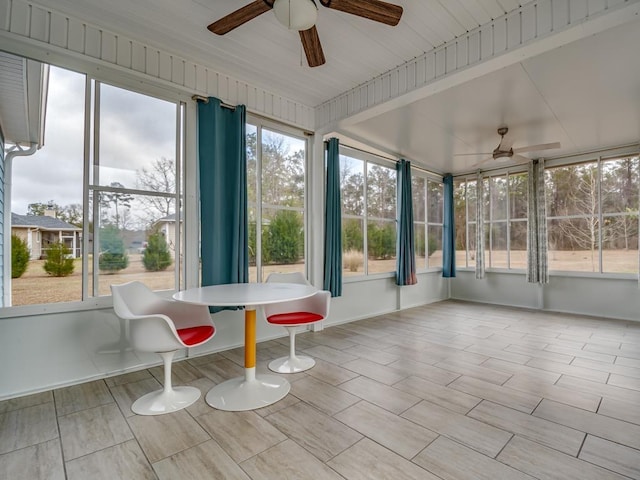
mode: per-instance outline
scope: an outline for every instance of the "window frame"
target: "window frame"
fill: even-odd
[[[482,172],[483,189],[484,197],[488,199],[488,204],[484,204],[485,214],[483,229],[485,237],[485,253],[486,271],[517,273],[526,273],[526,268],[513,268],[511,259],[512,255],[511,248],[511,234],[512,222],[528,222],[528,218],[511,218],[511,186],[510,176],[528,174],[526,167],[514,166],[514,167],[491,170]],[[470,227],[474,226],[478,228],[477,219],[469,221],[468,183],[476,183],[477,176],[468,174],[456,176],[454,182],[465,181],[465,265],[456,267],[462,270],[475,270],[475,265],[469,265],[470,239],[469,235]],[[493,225],[506,225],[506,267],[496,267],[492,266]],[[493,196],[491,191],[492,179],[499,177],[504,178],[506,187],[505,194],[505,218],[494,220]],[[481,200],[477,197],[476,202]]]
[[[545,163],[545,173],[549,170],[591,164],[595,165],[596,177],[597,210],[595,214],[580,213],[551,216],[547,213],[547,230],[549,230],[549,222],[555,220],[583,219],[588,220],[595,217],[598,223],[597,232],[597,260],[598,264],[597,271],[577,270],[549,270],[550,274],[561,276],[568,276],[621,279],[637,278],[639,273],[633,273],[604,271],[603,248],[603,219],[627,216],[632,216],[635,212],[603,212],[602,176],[602,164],[608,161],[623,160],[627,158],[640,158],[640,151],[636,148],[623,148],[606,151],[601,155],[587,154],[571,157],[563,162],[557,161],[549,161]],[[640,233],[640,180],[636,186],[639,202],[638,209],[635,213],[638,224],[638,229]],[[638,173],[640,178],[640,166],[638,166]],[[640,245],[637,253],[640,255]],[[637,269],[640,270],[640,261]]]
[[[304,200],[302,208],[267,205],[266,208],[277,210],[300,211],[303,215],[303,242],[304,265],[303,272],[305,278],[309,278],[310,263],[309,259],[310,249],[308,232],[309,226],[308,206],[310,189],[309,184],[311,149],[310,135],[303,129],[286,125],[276,121],[267,119],[258,115],[247,113],[246,118],[246,125],[256,126],[256,203],[255,207],[256,215],[256,283],[262,283],[267,279],[263,277],[264,266],[262,262],[262,230],[263,210],[265,206],[262,202],[262,130],[266,129],[271,132],[294,138],[305,142],[304,177]],[[248,209],[252,208],[252,204],[248,201]]]
[[[429,227],[439,227],[443,232],[444,218],[444,182],[442,177],[428,171],[412,165],[411,175],[413,181],[418,178],[423,179],[425,183],[424,190],[425,194],[422,200],[425,214],[425,220],[414,220],[414,229],[416,224],[422,225],[424,229],[425,249],[425,258],[424,265],[418,265],[416,255],[416,270],[418,273],[437,272],[443,270],[442,263],[438,266],[430,266],[429,261],[428,249],[429,235]],[[429,189],[428,182],[432,182],[439,185],[443,198],[443,202],[441,216],[442,222],[435,222],[431,221],[429,213]],[[412,191],[412,196],[415,196],[415,192]],[[442,248],[442,236],[440,243]]]
[[[368,170],[367,165],[370,163],[379,167],[392,169],[397,175],[396,164],[396,160],[380,156],[340,144],[339,149],[339,155],[358,160],[363,162],[363,216],[351,215],[345,216],[341,211],[341,222],[346,218],[361,220],[363,223],[363,274],[345,276],[343,272],[343,283],[349,283],[372,279],[394,277],[396,273],[395,270],[387,272],[373,273],[369,273],[368,262],[369,258],[368,247],[368,221],[369,223],[367,194],[368,188]],[[396,190],[395,200],[396,214],[394,220],[386,219],[380,220],[396,223],[397,229],[397,192]],[[345,253],[343,246],[342,256]],[[372,220],[377,220],[380,218],[376,217]],[[396,178],[396,189],[397,187],[397,176]]]
[[[94,130],[94,115],[99,115],[93,87],[96,83],[103,84],[175,104],[176,108],[176,148],[175,152],[176,184],[176,194],[171,194],[124,188],[121,192],[154,196],[174,196],[176,204],[182,207],[176,209],[176,218],[180,229],[176,234],[176,251],[186,253],[188,232],[184,220],[187,201],[185,180],[186,176],[187,155],[193,155],[188,146],[187,137],[194,136],[186,129],[192,116],[195,120],[195,109],[188,108],[190,97],[183,93],[148,84],[142,84],[138,81],[103,70],[100,75],[62,63],[43,62],[43,64],[62,69],[84,76],[85,91],[81,94],[84,98],[83,151],[83,181],[82,185],[83,219],[83,251],[93,253],[98,248],[95,241],[93,249],[89,249],[88,242],[89,222],[93,220],[93,212],[89,210],[89,168],[93,168],[94,135],[98,135]],[[67,302],[44,303],[14,306],[0,306],[0,319],[5,318],[94,310],[98,308],[110,308],[112,304],[112,295],[89,295],[89,275],[100,275],[98,271],[90,272],[88,266],[88,255],[83,255],[81,299]],[[177,253],[174,260],[174,285],[172,290],[160,290],[157,292],[174,291],[189,283],[187,275],[187,255]],[[11,277],[4,271],[4,289],[11,289]],[[10,238],[11,226],[5,223],[3,229],[6,238]],[[11,191],[5,191],[5,199],[11,204]],[[179,213],[182,209],[183,221],[179,222]],[[107,190],[111,187],[101,186],[100,190]],[[12,181],[9,177],[4,184]],[[97,265],[97,257],[93,260]]]

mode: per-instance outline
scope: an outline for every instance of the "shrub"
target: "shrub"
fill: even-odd
[[[347,267],[350,272],[357,272],[359,267],[363,266],[363,253],[364,252],[352,249],[343,253],[343,268]]]
[[[430,235],[428,239],[428,255],[429,257],[438,249],[439,243],[437,239],[433,236]]]
[[[371,258],[380,259],[387,259],[395,256],[396,242],[395,225],[385,221],[384,227],[381,227],[374,223],[368,223],[368,253]]]
[[[343,249],[346,251],[353,250],[362,250],[364,245],[363,240],[363,230],[361,221],[356,219],[345,219],[343,223],[342,234]]]
[[[302,220],[297,212],[286,210],[278,212],[272,219],[266,232],[263,232],[263,251],[264,263],[272,262],[279,264],[291,264],[296,262],[302,257],[303,239],[303,225]]]
[[[119,232],[118,228],[112,225],[108,225],[100,230],[100,249],[102,253],[99,256],[99,270],[107,272],[116,272],[125,268],[128,266],[129,260],[124,248],[124,243]]]
[[[74,259],[69,257],[72,251],[61,242],[56,242],[58,243],[51,244],[47,251],[47,257],[43,267],[47,274],[57,277],[65,277],[73,273],[75,265],[74,264]]]
[[[11,270],[11,278],[19,278],[24,274],[28,266],[30,258],[30,253],[27,242],[14,234],[11,237],[11,256],[12,265]]]
[[[154,272],[166,270],[172,263],[172,258],[165,237],[159,233],[156,233],[149,236],[147,246],[144,252],[142,260],[145,270],[148,271]]]

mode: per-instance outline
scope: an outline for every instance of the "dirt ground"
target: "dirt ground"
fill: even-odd
[[[20,278],[12,280],[12,306],[75,301],[81,300],[82,277],[81,272],[81,261],[77,259],[74,273],[68,277],[50,277],[43,269],[44,260],[31,261],[25,274]],[[110,295],[110,285],[136,280],[141,281],[154,290],[174,289],[174,272],[172,267],[163,272],[145,272],[140,254],[130,254],[129,258],[130,262],[127,268],[114,274],[99,274],[100,295]],[[598,260],[597,251],[593,257],[589,251],[550,251],[549,256],[549,270],[592,272],[598,270]],[[603,251],[604,272],[638,274],[638,252],[634,250]],[[369,261],[369,274],[395,271],[395,259]],[[305,270],[303,264],[267,266],[263,270],[264,278],[272,271],[284,272]],[[511,251],[511,268],[526,269],[526,251]],[[492,266],[499,268],[507,268],[506,252],[492,252]],[[436,251],[429,259],[429,265],[439,267],[442,261],[442,251]],[[459,268],[465,266],[464,252],[457,252],[456,263]],[[344,271],[344,277],[362,275],[364,267],[360,266],[357,272]],[[425,266],[424,257],[418,257],[416,261],[419,270]],[[256,281],[256,268],[252,267],[249,274],[250,281]],[[488,251],[486,265],[489,266]]]

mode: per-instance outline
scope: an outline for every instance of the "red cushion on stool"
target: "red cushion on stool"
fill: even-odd
[[[311,323],[317,321],[324,319],[321,315],[315,313],[305,312],[293,312],[289,313],[276,314],[271,316],[267,318],[267,321],[272,324],[281,325],[295,325]]]
[[[187,345],[193,345],[198,344],[208,339],[213,335],[214,331],[214,327],[207,325],[202,326],[180,329],[178,329],[177,332],[179,336],[183,343]]]

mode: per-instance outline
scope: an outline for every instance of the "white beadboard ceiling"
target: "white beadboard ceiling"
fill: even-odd
[[[47,6],[117,32],[122,32],[168,51],[177,53],[240,79],[250,79],[252,83],[310,106],[315,106],[418,56],[529,2],[511,0],[391,0],[405,9],[400,25],[392,27],[324,7],[319,5],[317,27],[327,61],[322,67],[310,68],[306,65],[298,33],[289,31],[277,22],[272,12],[267,12],[223,36],[214,35],[206,29],[207,25],[245,5],[252,0],[87,0],[48,0]]]
[[[385,113],[360,115],[338,122],[336,130],[344,142],[357,146],[361,142],[388,153],[403,156],[434,171],[460,173],[473,171],[481,156],[455,156],[462,153],[491,152],[499,143],[498,126],[508,125],[513,147],[561,141],[561,149],[543,152],[539,155],[552,156],[639,142],[640,138],[640,65],[636,48],[640,43],[640,21],[637,16],[598,33],[550,50],[546,47],[538,54],[457,85],[413,96],[413,103],[400,102],[397,108],[379,110]],[[546,2],[509,0],[394,0],[405,9],[400,25],[391,27],[320,6],[317,25],[327,62],[319,68],[307,68],[297,32],[288,32],[269,11],[222,37],[208,32],[206,25],[247,4],[252,0],[47,0],[47,7],[182,57],[314,108],[400,65],[466,35],[470,31],[526,5]],[[614,0],[555,1],[565,9],[601,11],[636,1]],[[484,168],[502,164],[488,161]]]

